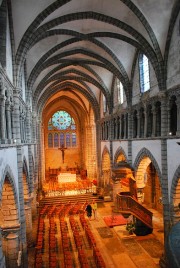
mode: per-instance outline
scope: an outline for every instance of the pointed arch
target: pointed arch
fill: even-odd
[[[180,190],[180,165],[179,165],[174,174],[172,181],[170,193],[170,199],[171,213],[171,217],[173,224],[174,224],[180,220],[179,210],[180,202],[180,198],[178,194],[178,193]]]
[[[8,178],[9,181],[12,187],[14,195],[16,205],[18,208],[18,195],[16,186],[15,181],[13,174],[9,165],[8,164],[5,168],[1,181],[0,188],[0,200],[2,200],[2,192],[5,179]]]
[[[161,213],[162,213],[163,209],[162,203],[161,200],[164,200],[165,192],[163,192],[161,172],[159,168],[158,164],[151,152],[146,148],[143,148],[138,154],[135,161],[134,165],[135,171],[135,177],[137,185],[137,193],[139,202],[145,203],[147,206],[155,209]]]
[[[0,203],[1,207],[0,212],[0,222],[1,228],[8,226],[12,226],[17,225],[19,226],[19,219],[18,200],[18,195],[17,188],[16,186],[14,177],[10,167],[7,165],[4,170],[0,186]],[[7,202],[9,199],[9,205]],[[10,216],[13,215],[13,218]]]
[[[102,153],[102,160],[103,162],[103,158],[108,154],[110,159],[110,152],[107,146],[105,146]]]
[[[142,165],[143,163],[141,164],[141,163],[143,159],[143,158],[148,157],[150,159],[154,166],[157,172],[158,176],[160,180],[160,184],[162,184],[162,177],[160,169],[158,164],[156,160],[152,154],[148,149],[144,147],[145,148],[142,148],[136,157],[135,161],[134,162],[134,168],[136,173],[140,165]],[[161,186],[162,188],[162,185]]]
[[[114,157],[114,164],[117,163],[119,156],[122,155],[123,157],[122,161],[128,162],[128,159],[124,150],[122,147],[119,147],[116,151]]]

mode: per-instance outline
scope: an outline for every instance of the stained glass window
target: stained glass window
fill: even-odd
[[[65,144],[64,135],[64,133],[60,133],[60,147]]]
[[[75,147],[76,145],[76,133],[72,133],[72,146]]]
[[[56,111],[49,120],[48,125],[48,131],[50,132],[48,135],[48,147],[60,147],[63,145],[66,147],[76,147],[77,145],[76,126],[76,124],[74,120],[71,116],[70,114],[65,111]]]
[[[65,111],[56,111],[58,112],[54,113],[52,117],[49,121],[48,126],[48,130],[54,129],[61,130],[65,130],[69,128],[74,121],[69,114]]]
[[[71,145],[71,134],[70,133],[66,133],[66,147],[70,147]]]
[[[49,133],[48,136],[48,147],[53,147],[53,138],[52,133]]]
[[[55,133],[54,136],[54,147],[59,147],[59,137],[58,133]]]
[[[71,129],[74,130],[76,129],[76,127],[73,117],[72,120]]]

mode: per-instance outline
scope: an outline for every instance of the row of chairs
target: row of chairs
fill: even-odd
[[[56,237],[57,229],[56,222],[55,222],[53,217],[52,217],[50,218],[49,219],[49,267],[52,268],[56,268],[58,267],[58,263],[56,255],[57,248],[57,244]]]
[[[76,203],[69,202],[65,204],[55,205],[49,205],[45,204],[43,208],[40,211],[40,216],[45,218],[46,216],[50,218],[54,216],[61,217],[63,216],[76,215],[83,212],[85,207],[87,204],[87,202],[81,203],[77,201],[78,202],[74,202]]]
[[[70,239],[69,234],[68,225],[65,217],[59,217],[60,225],[61,237],[63,253],[64,261],[64,268],[74,268],[74,262]],[[82,268],[88,268],[89,266],[88,260],[85,249],[83,247],[83,239],[81,234],[79,233],[80,227],[77,221],[72,214],[69,218],[70,225],[72,230],[73,236],[78,253],[78,257],[81,267]],[[49,224],[49,268],[58,268],[59,266],[57,258],[57,238],[56,240],[57,227],[56,222],[54,217],[54,213],[50,213]],[[84,213],[80,213],[79,216],[80,221],[83,228],[89,244],[93,251],[93,257],[97,268],[105,268],[105,264],[100,252],[100,251],[97,247],[95,239],[93,234],[89,226],[87,219],[85,217]],[[37,237],[36,245],[35,262],[35,268],[42,268],[43,266],[44,241],[45,227],[44,216],[41,215],[39,219]],[[53,206],[51,211],[55,211],[55,206]],[[83,210],[85,210],[86,204],[84,204]]]
[[[35,268],[42,268],[43,266],[43,260],[42,256],[44,248],[44,237],[45,225],[43,217],[39,217],[38,227],[37,234],[36,243],[35,250],[36,248],[35,255]]]
[[[74,266],[73,258],[71,250],[71,245],[69,235],[68,225],[67,222],[64,217],[62,217],[60,218],[60,222],[61,238],[63,251],[64,259],[64,267],[67,268],[73,268]]]
[[[98,268],[105,268],[106,266],[101,254],[100,251],[97,246],[96,241],[92,232],[84,215],[82,215],[84,214],[80,215],[80,221],[82,225],[83,229],[84,228],[87,239],[89,243],[93,250],[93,255],[95,260],[96,266]]]
[[[84,249],[83,248],[83,241],[81,235],[79,233],[79,228],[80,228],[78,223],[79,222],[75,220],[73,216],[70,216],[69,220],[70,222],[71,227],[73,234],[74,239],[78,253],[78,257],[81,267],[82,268],[88,268],[90,267],[89,264],[87,256]]]
[[[71,227],[73,234],[74,239],[76,246],[77,249],[80,249],[78,248],[82,249],[83,243],[82,238],[79,232],[79,227],[78,223],[74,218],[73,216],[70,216],[69,219]]]

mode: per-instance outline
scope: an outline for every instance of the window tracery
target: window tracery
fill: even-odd
[[[77,145],[76,125],[74,120],[71,116],[70,114],[65,111],[56,111],[49,120],[48,125],[48,147],[60,147],[64,145],[66,147],[76,147]]]

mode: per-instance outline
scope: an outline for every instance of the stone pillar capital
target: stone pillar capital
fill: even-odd
[[[15,233],[19,232],[20,228],[20,223],[17,223],[9,225],[5,223],[6,224],[2,224],[0,228],[1,228],[2,234],[5,234],[6,236],[11,233]]]

